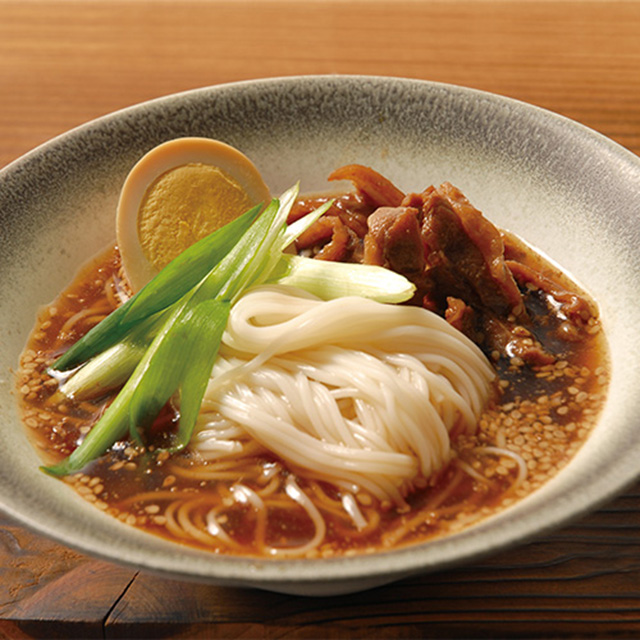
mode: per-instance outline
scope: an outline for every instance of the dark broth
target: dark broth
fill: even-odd
[[[406,500],[410,508],[399,510],[362,491],[355,497],[368,525],[359,530],[341,511],[341,491],[327,483],[309,481],[263,450],[246,459],[246,468],[235,468],[235,477],[207,479],[205,466],[188,452],[172,457],[161,451],[163,433],[170,432],[177,416],[170,406],[165,409],[156,424],[159,441],[143,450],[128,442],[119,442],[105,455],[81,472],[65,479],[85,500],[122,521],[175,541],[220,553],[277,556],[272,550],[303,545],[314,536],[315,528],[306,511],[286,498],[284,487],[289,474],[295,476],[300,487],[315,501],[327,525],[323,540],[305,555],[312,557],[371,552],[414,543],[455,532],[495,513],[530,494],[554,476],[572,458],[588,436],[604,403],[608,380],[606,345],[598,320],[592,318],[581,339],[552,345],[560,354],[554,363],[527,368],[515,359],[499,358],[495,364],[499,379],[500,399],[481,416],[477,436],[456,438],[454,459],[432,478],[417,478]],[[71,453],[103,411],[112,396],[81,403],[56,397],[58,381],[46,374],[46,367],[119,303],[119,293],[124,286],[119,274],[119,256],[115,248],[93,261],[53,303],[42,310],[21,359],[18,386],[24,422],[32,440],[46,462],[56,462]],[[275,486],[267,505],[268,517],[265,525],[248,505],[230,499],[234,485],[239,482],[256,491]],[[555,326],[544,319],[544,300],[541,292],[532,288],[525,292],[525,303],[534,320],[536,336],[544,345],[552,342]],[[223,544],[207,532],[207,513],[218,508],[218,523],[234,544]],[[526,479],[516,459],[498,453],[493,448],[507,449],[520,457],[526,467]],[[178,522],[187,517],[187,530]]]

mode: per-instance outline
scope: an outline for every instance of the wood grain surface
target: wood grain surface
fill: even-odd
[[[640,154],[640,3],[633,1],[474,0],[410,1],[357,0],[75,1],[0,0],[0,168],[50,138],[89,120],[140,101],[201,86],[262,77],[307,74],[372,74],[420,78],[480,88],[538,105],[575,119]],[[0,519],[0,638],[53,637],[236,637],[240,638],[443,637],[576,637],[583,638],[640,637],[640,483],[611,503],[573,525],[470,567],[412,579],[349,597],[312,599],[170,581],[88,558],[29,532],[6,519]]]

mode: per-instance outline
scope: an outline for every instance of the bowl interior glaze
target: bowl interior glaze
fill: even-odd
[[[0,410],[1,416],[0,482],[1,508],[19,522],[82,552],[170,577],[261,588],[295,594],[326,595],[358,591],[420,572],[439,570],[494,553],[560,525],[609,499],[638,477],[640,394],[640,305],[636,303],[640,266],[638,213],[640,209],[640,159],[602,136],[555,114],[505,98],[463,88],[420,81],[372,77],[320,76],[264,80],[212,87],[163,98],[115,113],[60,136],[0,171],[0,214],[2,245],[0,256]],[[612,380],[608,401],[594,433],[572,462],[541,490],[503,513],[453,537],[401,550],[354,558],[278,562],[217,557],[166,542],[130,528],[92,508],[61,483],[38,471],[39,461],[18,419],[13,386],[18,359],[39,307],[52,300],[85,261],[115,239],[114,220],[118,192],[129,169],[144,152],[163,141],[186,135],[215,137],[237,147],[253,159],[275,195],[300,179],[302,191],[327,190],[326,176],[339,165],[355,162],[373,166],[403,189],[414,190],[449,180],[496,224],[518,234],[572,274],[598,301],[611,350]]]

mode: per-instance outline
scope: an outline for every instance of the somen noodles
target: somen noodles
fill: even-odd
[[[336,485],[364,487],[379,499],[404,505],[402,493],[419,473],[426,478],[441,468],[450,458],[450,433],[475,433],[477,421],[487,402],[494,373],[478,348],[439,316],[419,308],[386,305],[353,297],[325,302],[285,287],[253,289],[233,309],[223,341],[223,348],[206,395],[201,416],[205,423],[191,447],[209,460],[227,444],[253,440],[310,477],[329,479]],[[229,439],[231,425],[241,427],[240,433]]]

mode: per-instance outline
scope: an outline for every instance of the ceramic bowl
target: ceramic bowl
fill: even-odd
[[[0,499],[2,509],[20,523],[82,552],[165,576],[309,595],[324,595],[354,592],[422,572],[440,570],[496,553],[563,524],[610,499],[638,476],[640,453],[640,305],[637,300],[640,277],[640,159],[601,135],[555,114],[516,101],[464,88],[404,79],[329,76],[271,79],[212,87],[162,98],[109,115],[69,132],[34,150],[0,172],[0,379]],[[274,194],[300,180],[303,192],[327,189],[326,176],[339,165],[355,162],[373,166],[403,189],[414,189],[448,180],[456,185],[496,224],[520,235],[570,272],[598,301],[611,350],[612,376],[609,398],[594,433],[572,462],[544,487],[507,511],[459,534],[430,543],[371,556],[324,560],[266,561],[218,557],[173,544],[125,526],[84,502],[63,484],[38,470],[39,461],[18,418],[13,387],[18,359],[39,308],[50,300],[69,282],[80,265],[115,238],[114,215],[118,193],[127,172],[144,152],[167,139],[190,135],[219,138],[241,149],[254,160]]]

